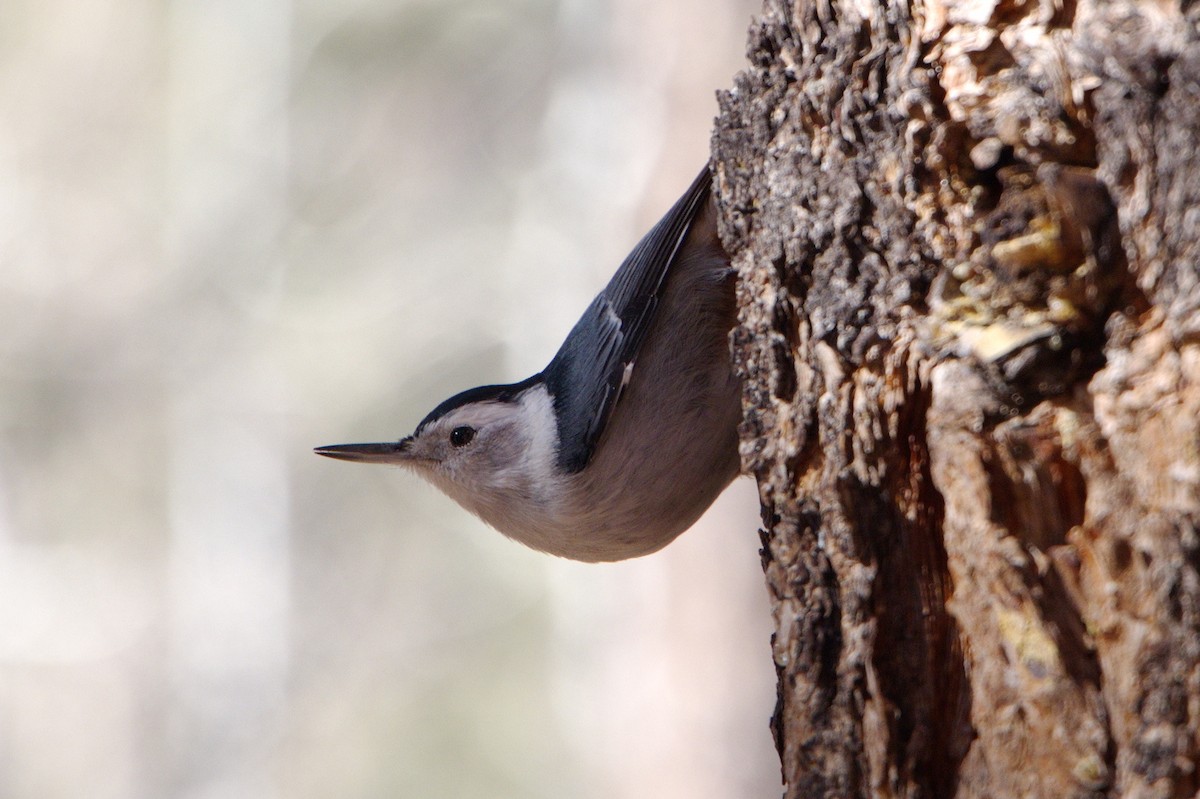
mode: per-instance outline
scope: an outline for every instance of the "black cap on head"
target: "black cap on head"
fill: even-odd
[[[466,390],[447,399],[434,408],[417,426],[413,435],[418,437],[426,427],[452,411],[465,405],[482,402],[514,402],[524,391],[543,381],[542,374],[538,373],[525,380],[513,384],[491,385],[481,386]]]

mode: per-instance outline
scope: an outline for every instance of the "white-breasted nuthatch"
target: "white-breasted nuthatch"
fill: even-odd
[[[643,238],[578,321],[549,365],[541,372],[519,383],[478,387],[448,398],[425,417],[412,435],[393,442],[319,447],[316,453],[349,461],[406,465],[502,533],[536,549],[582,561],[610,561],[639,556],[660,549],[693,524],[739,472],[737,428],[741,415],[739,385],[731,369],[728,334],[735,320],[732,268],[718,238],[707,167],[655,227]]]

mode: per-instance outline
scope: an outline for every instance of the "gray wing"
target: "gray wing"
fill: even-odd
[[[625,384],[652,320],[669,270],[696,215],[708,197],[711,180],[707,165],[682,197],[641,240],[605,288],[591,303],[543,374],[554,401],[559,433],[559,464],[566,472],[578,472],[587,465]]]

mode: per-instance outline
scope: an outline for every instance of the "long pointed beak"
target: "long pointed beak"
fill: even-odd
[[[357,462],[390,464],[412,459],[409,453],[410,436],[395,442],[351,444],[332,445],[314,448],[314,453],[336,459]]]

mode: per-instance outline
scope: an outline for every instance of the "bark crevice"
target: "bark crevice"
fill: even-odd
[[[722,235],[739,273],[739,325],[731,340],[745,382],[742,462],[758,480],[764,509],[763,563],[776,614],[774,649],[781,694],[774,722],[788,796],[1017,797],[1188,796],[1200,788],[1200,542],[1200,161],[1195,155],[1200,119],[1200,7],[1141,2],[1037,4],[1011,1],[892,3],[832,0],[816,4],[769,2],[750,34],[749,67],[722,98],[713,149]]]

